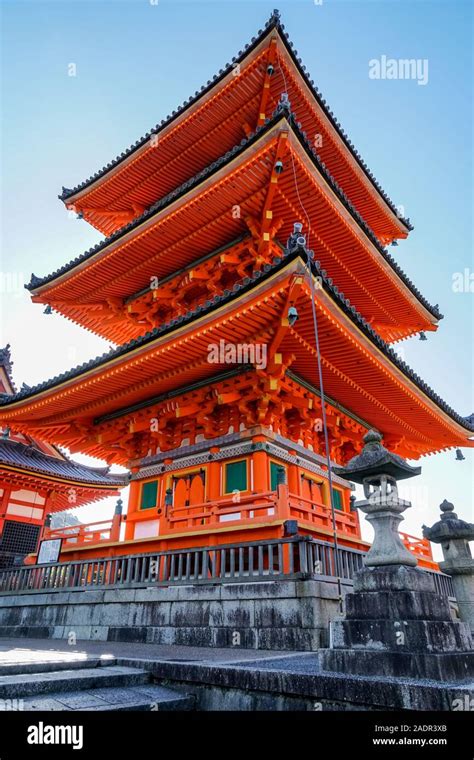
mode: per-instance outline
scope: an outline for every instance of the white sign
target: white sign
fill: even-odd
[[[41,542],[37,560],[37,564],[45,564],[57,562],[61,551],[62,539],[53,539],[45,540]]]

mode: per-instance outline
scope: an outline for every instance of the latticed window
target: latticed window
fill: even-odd
[[[15,556],[23,556],[36,551],[40,530],[40,526],[21,522],[7,520],[4,525],[3,531],[0,540],[0,566],[8,566],[15,563]]]

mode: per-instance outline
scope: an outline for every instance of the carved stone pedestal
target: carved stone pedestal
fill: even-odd
[[[416,567],[416,559],[404,548],[397,531],[403,512],[412,505],[399,497],[397,481],[419,474],[421,468],[413,468],[399,456],[383,448],[380,434],[372,430],[364,438],[365,445],[361,454],[353,458],[345,468],[335,469],[336,473],[363,485],[365,499],[355,503],[374,527],[374,541],[364,561],[366,566],[354,576],[354,593],[346,595],[346,617],[331,624],[330,649],[319,651],[321,670],[350,674],[390,676],[451,682],[468,681],[474,679],[474,649],[468,626],[452,620],[448,601],[437,594],[432,576]]]
[[[320,662],[323,670],[365,675],[381,675],[401,677],[425,678],[450,682],[469,680],[474,677],[474,649],[468,628],[462,623],[454,622],[451,618],[448,601],[436,593],[432,576],[414,567],[390,566],[367,568],[356,574],[353,593],[346,596],[346,619],[331,623],[331,649],[320,651]]]
[[[423,535],[432,542],[441,544],[445,561],[440,563],[440,570],[452,576],[454,589],[461,620],[470,628],[472,634],[474,635],[474,560],[471,554],[469,542],[474,540],[474,525],[458,518],[451,503],[445,500],[440,506],[442,514],[441,519],[431,527],[423,526]]]

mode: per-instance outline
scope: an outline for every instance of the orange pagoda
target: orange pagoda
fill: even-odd
[[[127,476],[109,473],[109,467],[97,468],[88,467],[71,460],[53,444],[38,439],[28,434],[13,432],[6,426],[0,432],[0,569],[21,563],[26,556],[37,550],[39,542],[53,514],[83,506],[108,496],[118,495],[120,491],[128,482]],[[15,394],[10,347],[8,345],[0,351],[0,395],[5,399]],[[111,527],[105,525],[105,534],[97,525],[96,536],[104,536]],[[74,533],[81,532],[83,527],[74,528]]]
[[[385,248],[410,233],[410,220],[401,217],[357,152],[308,76],[275,11],[263,30],[218,75],[165,120],[92,177],[60,196],[66,206],[107,236],[104,240],[48,276],[30,278],[31,298],[117,345],[108,353],[37,386],[3,398],[0,419],[15,432],[130,468],[131,487],[122,540],[64,540],[61,559],[68,560],[251,541],[301,534],[333,542],[335,535],[342,546],[365,550],[356,512],[351,511],[351,484],[327,469],[343,465],[361,449],[363,434],[376,427],[389,449],[411,459],[454,447],[472,446],[473,423],[453,410],[397,356],[390,343],[435,329],[443,315],[421,295]],[[408,536],[404,539],[426,566],[434,566],[428,543]]]

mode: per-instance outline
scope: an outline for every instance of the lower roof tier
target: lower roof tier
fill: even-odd
[[[312,309],[312,285],[305,262],[307,251],[300,247],[289,250],[253,278],[247,278],[230,291],[93,361],[33,388],[1,400],[0,419],[16,430],[33,432],[36,436],[121,463],[144,454],[142,432],[161,434],[171,418],[198,417],[204,424],[220,405],[236,404],[240,413],[255,414],[258,422],[268,421],[285,378],[291,373],[309,393],[300,400],[280,398],[283,412],[277,406],[274,421],[284,414],[290,428],[285,435],[298,441],[305,426],[316,424],[309,401],[320,392]],[[445,404],[391,349],[312,262],[313,281],[325,393],[344,407],[354,421],[380,430],[388,447],[409,458],[457,446],[473,446],[474,425]],[[222,372],[241,372],[243,365],[252,365],[256,376],[244,397],[241,389],[221,390],[202,407],[192,398],[184,403],[184,397],[198,388],[210,386]],[[164,403],[168,416],[153,417],[149,410]],[[148,409],[136,430],[134,416],[142,409]],[[116,419],[126,420],[126,428],[117,435]]]
[[[48,512],[55,512],[80,507],[106,497],[118,495],[121,489],[128,484],[128,475],[109,474],[108,468],[91,468],[67,459],[59,459],[45,454],[34,447],[10,440],[0,440],[0,488],[18,490],[27,489],[49,496],[47,504]]]

